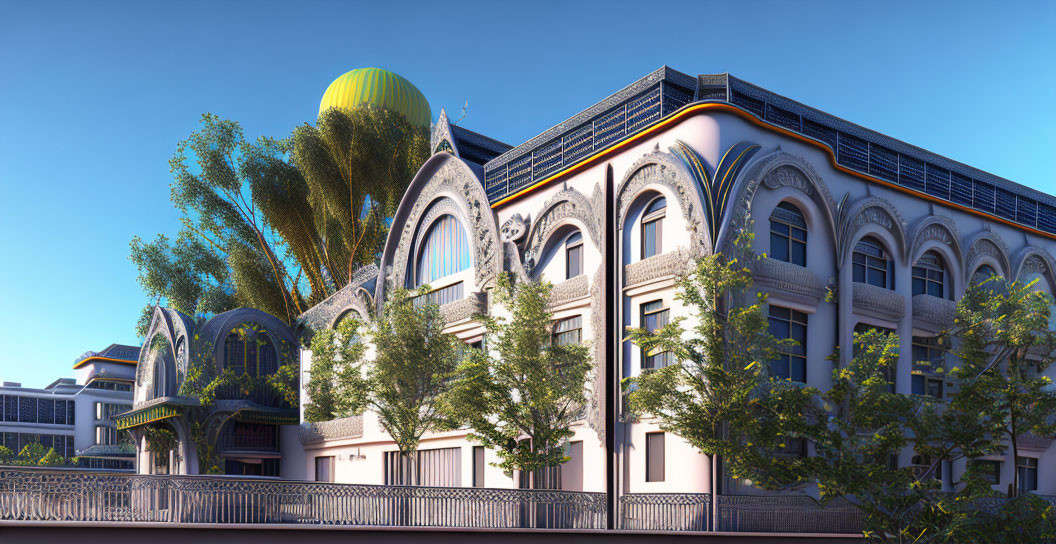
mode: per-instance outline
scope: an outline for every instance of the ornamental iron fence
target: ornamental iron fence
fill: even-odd
[[[711,495],[706,493],[638,493],[619,496],[620,528],[625,530],[700,531],[708,531],[711,508]]]
[[[607,524],[605,494],[551,490],[382,486],[251,479],[209,476],[157,476],[99,473],[82,473],[45,470],[0,469],[0,520],[95,521],[140,521],[181,523],[304,524],[443,527],[601,529]]]

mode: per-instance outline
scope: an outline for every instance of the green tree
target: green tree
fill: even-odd
[[[312,354],[309,380],[306,386],[308,401],[304,408],[305,419],[310,422],[326,421],[353,414],[366,406],[369,385],[363,371],[363,356],[366,348],[361,340],[362,324],[357,319],[343,318],[335,328],[330,328],[317,332],[313,337],[310,345]]]
[[[677,295],[692,316],[693,326],[687,327],[685,318],[676,318],[657,331],[632,328],[627,331],[631,342],[648,352],[670,352],[676,363],[654,370],[643,371],[636,379],[628,380],[631,413],[654,416],[660,427],[681,437],[708,457],[720,457],[732,476],[772,487],[791,487],[806,481],[801,458],[773,455],[790,441],[800,439],[807,431],[807,415],[815,391],[786,380],[770,378],[768,362],[776,358],[779,350],[793,342],[772,337],[764,310],[767,298],[764,292],[752,299],[746,296],[752,285],[750,266],[757,257],[752,253],[753,234],[744,228],[735,241],[733,255],[718,253],[700,258],[694,270],[679,280]]]
[[[353,413],[368,407],[377,413],[382,426],[395,442],[405,463],[400,478],[407,484],[417,484],[416,452],[422,436],[429,431],[439,430],[446,427],[446,419],[440,409],[441,400],[448,390],[458,364],[460,340],[443,332],[445,322],[437,305],[420,302],[404,289],[396,289],[391,292],[371,335],[375,350],[375,357],[366,373],[368,394],[364,397],[341,393],[342,403]],[[427,293],[427,287],[418,290],[419,297]],[[354,406],[357,399],[364,401],[363,406]]]
[[[951,332],[959,365],[950,372],[959,386],[944,415],[961,440],[955,446],[970,455],[1003,454],[1009,446],[1014,460],[1019,456],[1018,442],[1024,435],[1051,436],[1056,434],[1056,392],[1052,388],[1052,380],[1043,374],[1056,359],[1056,335],[1051,328],[1052,297],[1034,288],[1036,280],[1028,282],[1007,282],[996,276],[984,282],[970,287],[959,301],[955,326]],[[1017,496],[1019,470],[1013,472],[1013,480],[1007,496]]]
[[[283,229],[284,236],[296,254],[312,254],[337,287],[346,285],[357,267],[373,263],[382,249],[388,230],[386,219],[392,216],[413,176],[429,155],[429,135],[425,128],[412,126],[403,115],[386,109],[364,107],[349,111],[333,108],[323,112],[315,125],[305,124],[295,129],[292,136],[292,161],[303,175],[305,192],[312,214],[302,218],[291,215],[285,222],[292,226]]]
[[[586,399],[586,381],[592,366],[587,345],[560,345],[552,341],[553,316],[549,309],[551,286],[547,283],[531,282],[514,285],[509,275],[502,275],[496,290],[497,299],[509,313],[509,318],[486,316],[480,318],[486,327],[490,352],[470,349],[459,367],[455,385],[446,401],[446,411],[460,423],[473,428],[469,438],[497,451],[501,461],[496,465],[508,471],[519,470],[537,474],[535,487],[549,487],[554,483],[538,477],[539,471],[556,466],[567,460],[563,446],[572,435],[571,425],[580,418]]]

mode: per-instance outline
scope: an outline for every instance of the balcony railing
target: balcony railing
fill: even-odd
[[[673,493],[637,493],[620,496],[620,528],[627,530],[697,531],[709,531],[709,521],[711,510],[711,494]]]
[[[0,470],[0,520],[97,521],[137,521],[187,523],[312,524],[345,525],[441,527],[603,529],[606,523],[606,501],[604,493],[539,490],[382,486],[191,476],[157,476],[77,473],[40,470]]]
[[[752,532],[821,533],[862,533],[863,521],[859,510],[846,503],[838,502],[822,506],[807,496],[775,496],[719,495],[717,505],[718,509],[716,531]]]

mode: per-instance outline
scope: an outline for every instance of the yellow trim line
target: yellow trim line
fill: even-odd
[[[76,363],[73,367],[75,369],[79,368],[85,364],[90,361],[96,360],[108,362],[112,362],[124,364],[135,365],[139,363],[134,360],[128,360],[104,357],[96,356],[91,356],[93,357],[88,357]]]
[[[964,206],[855,171],[838,164],[833,150],[823,142],[782,128],[764,121],[753,114],[733,105],[722,103],[703,103],[690,105],[650,127],[628,138],[599,151],[549,176],[538,182],[496,202],[491,207],[495,209],[521,196],[537,189],[557,179],[571,174],[606,156],[611,154],[623,147],[694,115],[698,115],[713,109],[735,114],[756,125],[816,146],[827,152],[831,165],[836,169],[847,174],[911,195],[1033,233],[1056,241],[1056,234],[1043,231],[1024,225],[978,210]]]

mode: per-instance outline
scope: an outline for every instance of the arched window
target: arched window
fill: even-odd
[[[972,277],[972,285],[979,285],[997,274],[994,268],[988,265],[982,265],[976,269]]]
[[[273,344],[266,334],[259,334],[254,338],[244,339],[238,333],[230,333],[227,338],[225,344],[225,366],[237,374],[248,374],[254,377],[272,375],[278,368],[276,351]]]
[[[893,264],[882,244],[872,237],[860,240],[855,246],[852,257],[853,281],[859,283],[864,283],[889,289],[894,289]]]
[[[662,252],[662,229],[663,221],[666,211],[666,198],[661,196],[654,199],[648,203],[644,210],[641,222],[641,258],[644,259],[658,254]]]
[[[774,210],[770,218],[770,257],[780,261],[787,262],[801,266],[806,266],[806,252],[807,226],[804,216],[797,207],[787,202],[780,202]]]
[[[570,279],[583,274],[583,237],[581,233],[577,231],[566,238],[565,243],[566,269],[566,279]]]
[[[416,271],[416,285],[423,285],[466,269],[470,267],[470,252],[467,237],[464,230],[455,217],[445,214],[430,227],[424,242],[419,250]]]
[[[944,261],[937,253],[930,251],[923,255],[913,267],[912,272],[912,292],[913,296],[924,294],[941,298],[946,298]]]

